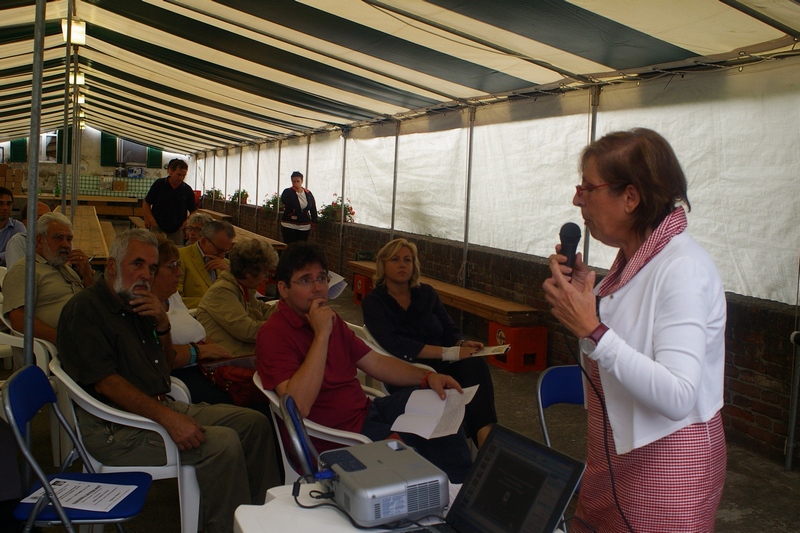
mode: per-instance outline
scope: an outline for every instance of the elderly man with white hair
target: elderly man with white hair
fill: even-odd
[[[104,402],[155,421],[164,427],[181,452],[181,464],[194,465],[203,503],[200,516],[204,533],[227,533],[233,531],[233,517],[236,507],[243,504],[264,504],[267,488],[281,484],[271,421],[257,411],[232,405],[187,404],[169,398],[170,373],[174,360],[170,320],[161,300],[151,292],[152,283],[159,266],[158,242],[153,234],[141,229],[132,229],[119,234],[112,244],[104,274],[94,286],[75,295],[63,309],[58,326],[58,356],[66,372],[78,383]],[[164,444],[160,437],[148,431],[107,422],[80,410],[78,414],[85,447],[99,460],[108,465],[158,465],[164,462]]]
[[[36,241],[34,303],[34,336],[56,343],[56,329],[62,308],[75,293],[93,284],[93,271],[86,253],[72,248],[73,232],[69,218],[60,213],[44,213],[36,223]],[[27,260],[23,257],[9,269],[3,282],[4,312],[15,330],[23,332],[25,311],[25,275]]]

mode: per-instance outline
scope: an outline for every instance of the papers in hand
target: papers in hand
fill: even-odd
[[[410,396],[406,404],[405,413],[397,418],[391,428],[393,431],[417,434],[427,439],[436,438],[454,434],[458,431],[465,413],[465,405],[471,401],[475,395],[478,385],[463,389],[463,395],[456,390],[450,389],[445,390],[447,399],[441,400],[436,392],[430,389],[415,390]]]
[[[337,273],[329,271],[330,281],[328,285],[329,286],[328,295],[329,300],[337,298],[343,291],[347,287],[347,283],[341,275]]]
[[[483,347],[484,348],[472,354],[471,357],[477,357],[493,355],[504,355],[510,350],[511,346],[507,344],[504,345],[494,346]]]
[[[50,484],[61,504],[65,507],[90,511],[108,512],[128,495],[135,490],[137,486],[87,482],[55,478],[50,480]],[[21,503],[35,503],[44,492],[42,487],[24,499]]]

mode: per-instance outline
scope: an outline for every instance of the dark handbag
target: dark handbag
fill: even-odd
[[[245,356],[227,360],[198,363],[202,372],[211,380],[213,384],[229,394],[236,405],[247,406],[267,401],[266,395],[254,384],[253,379],[255,372],[255,356]]]

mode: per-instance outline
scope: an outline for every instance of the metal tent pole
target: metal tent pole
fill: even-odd
[[[390,236],[390,241],[394,239],[396,212],[397,189],[398,179],[398,166],[399,144],[401,121],[397,120],[396,125],[395,143],[393,167],[393,178],[392,201]]]
[[[597,113],[599,105],[599,100],[601,89],[600,85],[593,85],[590,90],[591,100],[590,104],[591,108],[590,123],[590,137],[589,142],[591,143],[595,141],[596,137],[597,117]],[[583,262],[588,265],[589,259],[589,255],[590,243],[588,227],[584,225],[583,232],[584,236],[583,249]]]
[[[28,186],[27,203],[28,219],[35,221],[36,217],[38,181],[42,96],[43,57],[46,10],[46,0],[37,0],[35,7],[34,45],[33,56],[31,102],[30,139],[28,147]],[[25,302],[24,327],[23,357],[26,364],[34,364],[33,347],[34,307],[34,296],[35,238],[28,238],[26,244]]]
[[[796,345],[793,348],[793,359],[794,363],[790,410],[790,414],[788,424],[788,433],[786,446],[785,465],[786,471],[791,471],[793,458],[798,406],[798,396],[800,385],[800,361]],[[795,320],[795,330],[798,330],[798,306],[800,306],[800,261],[798,267],[798,277],[796,293]]]

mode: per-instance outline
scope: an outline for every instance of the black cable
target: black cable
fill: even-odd
[[[603,426],[604,448],[608,467],[613,499],[618,512],[630,533],[635,533],[624,512],[619,501],[616,488],[616,484],[613,472],[608,437],[609,432],[608,429],[609,424],[607,410],[605,402],[599,391],[589,375],[583,366],[580,359],[573,350],[568,336],[566,327],[562,326],[562,330],[565,340],[565,344],[571,356],[576,362],[578,366],[592,388],[600,404],[603,417]]]
[[[383,529],[397,529],[406,528],[413,524],[418,524],[409,520],[401,520],[393,523],[376,526],[363,526],[355,522],[352,517],[339,506],[335,501],[309,505],[304,504],[299,501],[299,497],[301,482],[304,478],[301,476],[294,482],[292,493],[296,505],[304,509],[313,509],[325,507],[331,507],[335,509],[345,516],[350,522],[353,527],[359,529],[373,529],[376,527]],[[314,499],[327,499],[331,500],[335,497],[333,492],[324,492],[317,490],[310,490],[308,496]],[[436,517],[441,518],[439,515],[427,515]],[[422,520],[428,516],[417,519]]]
[[[563,517],[560,524],[564,526],[563,531],[567,531],[566,527],[566,523],[571,520],[576,520],[593,533],[597,533],[595,529],[585,521],[576,515],[572,515],[567,517]]]

